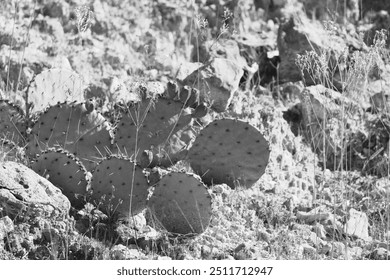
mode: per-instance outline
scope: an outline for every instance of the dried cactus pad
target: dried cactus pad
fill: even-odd
[[[157,183],[153,194],[149,201],[149,207],[157,220],[166,230],[172,233],[180,234],[201,233],[205,231],[209,224],[211,213],[211,198],[205,186],[198,176],[191,174],[174,172],[166,175]]]
[[[48,106],[52,106],[60,102],[71,102],[75,101],[80,102],[84,102],[84,83],[81,77],[75,72],[69,69],[61,68],[55,68],[43,71],[35,77],[35,78],[28,96],[28,102],[33,105],[31,107],[31,113],[42,111]]]
[[[40,175],[46,178],[54,185],[61,189],[62,193],[66,196],[75,208],[82,208],[85,200],[83,197],[87,192],[88,179],[86,170],[82,163],[75,157],[66,151],[62,150],[49,149],[41,154],[32,165],[30,168]]]
[[[148,182],[140,167],[136,165],[128,159],[115,157],[113,156],[102,161],[96,168],[93,173],[91,184],[92,191],[92,195],[91,199],[94,204],[99,205],[102,211],[112,214],[114,211],[122,217],[129,217],[131,203],[131,215],[135,215],[141,212],[146,206],[146,202],[148,194]]]
[[[117,146],[121,150],[125,150],[127,155],[131,156],[135,154],[136,142],[137,142],[137,157],[135,158],[139,163],[142,152],[145,150],[152,152],[154,158],[158,158],[158,165],[163,165],[168,166],[175,163],[176,158],[180,153],[186,147],[193,137],[191,109],[183,109],[183,105],[179,102],[161,98],[157,100],[145,100],[129,108],[128,112],[124,114],[118,125],[115,137]],[[137,128],[138,126],[138,141],[136,140]]]
[[[104,155],[105,157],[105,151],[111,143],[110,129],[108,123],[100,113],[93,109],[92,105],[88,103],[74,104],[76,103],[62,103],[48,108],[45,112],[41,114],[35,123],[32,128],[28,145],[28,153],[33,156],[51,147],[61,148],[70,152],[77,156],[83,163],[88,170],[92,170]]]
[[[24,140],[24,136],[26,128],[24,122],[24,116],[22,111],[17,105],[13,104],[8,101],[4,100],[0,100],[0,137],[5,138],[11,140],[16,143],[20,143]]]
[[[267,142],[258,129],[245,122],[231,119],[224,119],[214,121],[205,127],[200,133],[194,142],[188,154],[191,166],[196,173],[201,176],[202,180],[208,185],[225,183],[232,188],[239,186],[251,187],[264,173],[269,159],[269,147]]]

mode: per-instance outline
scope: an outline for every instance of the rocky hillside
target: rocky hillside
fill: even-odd
[[[93,0],[5,0],[0,6],[0,259],[389,259],[390,241],[390,186],[389,41],[386,33],[390,20],[390,6],[383,1],[347,0],[341,6],[337,0],[202,0],[190,1],[168,0],[143,1]]]

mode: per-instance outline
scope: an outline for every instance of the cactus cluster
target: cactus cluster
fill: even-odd
[[[179,234],[200,233],[207,228],[211,215],[211,200],[208,185],[225,183],[233,188],[240,186],[249,188],[260,178],[265,171],[269,156],[268,144],[258,129],[243,121],[228,119],[215,120],[204,128],[195,120],[209,113],[209,108],[197,100],[195,93],[188,88],[177,96],[170,91],[163,97],[145,98],[140,102],[127,106],[116,124],[110,124],[91,102],[79,99],[81,94],[71,94],[74,89],[68,87],[66,96],[60,87],[60,100],[50,98],[45,103],[49,107],[28,117],[32,127],[26,130],[24,113],[14,105],[0,99],[0,129],[3,138],[9,136],[27,147],[27,154],[32,162],[31,168],[57,185],[69,199],[75,208],[81,208],[86,201],[92,202],[109,215],[114,212],[126,217],[137,214],[146,208],[150,209],[156,223],[170,232]],[[169,171],[169,167],[181,160],[188,161],[195,174]],[[165,175],[157,181],[147,177],[153,167],[168,168]],[[52,83],[56,82],[61,73],[54,72],[43,77],[36,77],[36,85],[48,83],[45,79],[51,75],[56,77]],[[66,99],[70,96],[77,96],[72,101]],[[58,89],[53,89],[52,97]]]

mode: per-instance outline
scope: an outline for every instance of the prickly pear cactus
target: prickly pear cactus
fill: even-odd
[[[25,138],[25,132],[26,128],[24,120],[24,115],[21,109],[16,105],[8,101],[4,100],[0,100],[0,137],[5,138],[12,141],[16,143],[23,143]]]
[[[149,153],[149,162],[142,161],[143,167],[160,165],[161,166],[170,166],[182,158],[182,152],[194,136],[192,129],[192,125],[193,121],[190,108],[184,109],[182,103],[175,101],[161,98],[156,100],[147,99],[130,107],[118,123],[115,138],[117,147],[128,156],[132,156],[137,162],[141,162],[140,158],[142,154],[146,149]]]
[[[141,168],[133,163],[129,159],[112,156],[102,161],[101,161],[94,171],[92,177],[91,185],[92,191],[92,195],[91,199],[94,204],[99,206],[99,208],[107,214],[118,213],[120,217],[129,217],[129,215],[135,215],[145,209],[147,197],[149,193],[147,180]]]
[[[79,209],[83,207],[87,191],[88,179],[87,172],[83,164],[75,157],[71,154],[63,150],[50,149],[43,152],[34,162],[31,167],[35,172],[49,180],[53,184],[60,188],[62,192],[69,200],[72,206]]]
[[[96,165],[98,161],[106,155],[106,151],[111,144],[110,128],[108,123],[102,115],[94,109],[92,103],[82,103],[78,104],[74,103],[64,103],[49,107],[46,111],[42,113],[34,124],[29,136],[28,151],[29,155],[34,157],[37,154],[51,147],[64,149],[77,156],[83,163],[88,170],[92,170]]]
[[[173,172],[166,175],[157,183],[153,194],[148,203],[148,205],[153,215],[157,220],[156,222],[170,232],[178,234],[188,234],[192,233],[199,234],[205,231],[209,224],[211,213],[211,198],[205,186],[197,175],[185,173]]]
[[[232,119],[224,119],[214,121],[205,127],[200,133],[194,142],[188,154],[189,160],[192,168],[202,179],[207,185],[225,183],[233,188],[239,186],[250,187],[264,174],[268,161],[270,152],[269,147],[267,142],[258,129],[245,122]]]
[[[34,81],[27,96],[27,101],[30,105],[30,113],[35,113],[43,110],[48,106],[52,106],[60,102],[84,102],[84,92],[83,94],[84,87],[82,78],[75,72],[69,69],[63,68],[55,68],[43,71],[35,77]]]

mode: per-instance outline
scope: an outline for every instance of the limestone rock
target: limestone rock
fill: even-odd
[[[36,221],[43,219],[50,221],[61,220],[68,215],[70,208],[70,202],[61,192],[61,191],[44,178],[40,176],[30,169],[21,164],[13,162],[2,162],[0,165],[0,206],[4,215],[8,215],[11,219],[20,218]]]
[[[365,213],[358,211],[354,209],[350,209],[349,214],[349,218],[345,226],[345,232],[349,235],[356,236],[354,237],[360,238],[367,241],[371,240],[371,238],[368,233],[368,228],[369,224],[367,215]]]
[[[243,74],[243,71],[241,67],[235,63],[229,60],[221,58],[215,58],[185,78],[183,82],[184,84],[198,89],[200,93],[200,98],[210,104],[213,109],[218,112],[222,112],[226,110],[230,103],[234,93],[238,89],[240,80]]]
[[[7,216],[0,218],[0,240],[2,240],[8,233],[13,231],[14,229],[14,224],[12,220]]]
[[[200,46],[198,50],[194,50],[191,56],[191,60],[195,62],[207,63],[209,61],[214,58],[224,58],[233,61],[238,65],[244,68],[247,64],[245,58],[241,56],[239,46],[237,42],[233,40],[224,40],[220,41],[210,40],[205,42]]]
[[[346,45],[341,38],[334,36],[330,37],[329,33],[317,22],[310,21],[303,13],[300,13],[296,16],[291,17],[284,23],[279,26],[277,42],[281,61],[279,65],[279,76],[281,82],[295,82],[301,80],[302,76],[300,70],[296,64],[297,55],[303,55],[307,52],[313,51],[317,53],[333,51],[331,53],[340,53],[345,49]],[[310,76],[305,73],[305,80],[307,85],[311,85],[315,83]],[[340,86],[336,81],[332,81],[335,86]]]

